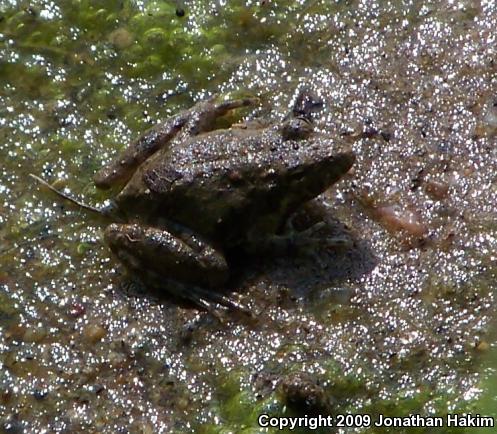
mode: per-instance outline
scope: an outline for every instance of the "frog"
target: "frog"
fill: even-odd
[[[304,91],[299,94],[291,112],[281,121],[250,121],[219,127],[218,121],[234,110],[257,105],[260,100],[252,97],[223,100],[212,97],[166,119],[145,132],[128,146],[112,161],[94,175],[95,186],[102,189],[117,189],[117,193],[108,206],[94,210],[115,220],[104,230],[104,239],[109,248],[130,273],[148,286],[165,289],[177,299],[189,301],[198,307],[212,312],[217,307],[248,312],[247,308],[226,293],[224,288],[231,276],[231,258],[240,251],[253,256],[266,253],[281,254],[292,249],[307,248],[317,243],[333,243],[337,241],[317,235],[322,222],[300,231],[291,228],[291,218],[301,206],[318,196],[343,177],[354,164],[355,154],[349,149],[333,152],[336,139],[314,129],[313,114],[322,103],[316,96]],[[72,200],[82,207],[93,208]]]

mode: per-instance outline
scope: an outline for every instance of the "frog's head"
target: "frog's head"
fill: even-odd
[[[320,110],[323,105],[323,100],[315,92],[308,88],[303,88],[297,97],[290,115],[280,126],[280,132],[284,145],[281,150],[284,154],[277,158],[286,161],[279,171],[280,188],[288,192],[286,203],[289,209],[296,206],[319,195],[336,182],[347,173],[356,160],[353,151],[347,151],[335,154],[331,151],[334,147],[332,138],[314,133],[313,113]]]
[[[282,153],[273,160],[281,163],[274,165],[275,173],[273,185],[276,196],[283,199],[284,209],[290,213],[303,203],[319,195],[345,175],[355,162],[355,154],[351,151],[345,151],[337,153],[333,152],[333,140],[328,137],[318,136],[303,140],[288,140],[284,142]]]

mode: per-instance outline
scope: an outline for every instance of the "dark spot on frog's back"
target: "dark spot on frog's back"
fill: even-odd
[[[152,191],[159,193],[163,192],[168,191],[173,183],[184,177],[180,172],[170,168],[164,168],[160,169],[156,168],[154,169],[148,170],[143,173],[143,180],[146,186]]]

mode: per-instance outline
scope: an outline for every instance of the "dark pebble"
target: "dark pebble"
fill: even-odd
[[[36,389],[33,393],[34,398],[37,400],[42,400],[47,397],[49,391],[45,390]]]
[[[69,310],[69,315],[74,318],[75,318],[79,317],[85,313],[86,309],[84,305],[80,303],[72,303]]]
[[[387,142],[389,142],[391,139],[392,135],[391,133],[386,131],[383,131],[380,133],[383,139]]]
[[[6,421],[1,425],[1,426],[2,431],[0,432],[7,434],[20,434],[24,432],[21,422],[15,419],[10,419]]]
[[[309,374],[303,373],[293,373],[285,377],[282,382],[280,390],[282,391],[287,405],[299,413],[311,415],[325,415],[330,413],[331,405],[330,401],[324,389],[318,383],[315,378]]]

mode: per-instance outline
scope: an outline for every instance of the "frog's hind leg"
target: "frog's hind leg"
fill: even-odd
[[[124,184],[129,180],[140,165],[153,154],[168,144],[182,128],[188,119],[182,115],[177,115],[168,119],[148,130],[126,148],[108,165],[104,167],[95,174],[94,179],[95,185],[99,188],[106,189],[118,185]]]
[[[247,98],[243,98],[224,101],[219,102],[215,102],[215,98],[200,102],[190,109],[189,111],[190,118],[185,129],[191,135],[195,135],[213,130],[215,127],[215,121],[216,119],[225,115],[230,111],[236,109],[255,105],[259,103],[259,98],[248,97]]]
[[[226,114],[233,109],[254,105],[258,102],[258,98],[243,98],[216,103],[212,99],[198,103],[193,107],[167,119],[159,124],[148,130],[126,148],[109,164],[96,173],[94,177],[95,184],[98,188],[107,189],[117,185],[123,185],[130,179],[140,165],[152,155],[169,144],[181,130],[185,130],[187,135],[195,135],[212,129],[214,120]]]
[[[225,101],[218,103],[214,105],[216,114],[218,116],[223,116],[229,111],[233,109],[254,105],[258,103],[260,99],[252,97],[248,97],[250,98],[245,98]]]
[[[111,249],[128,269],[148,286],[165,289],[178,298],[192,301],[198,306],[211,311],[211,303],[216,303],[233,310],[248,311],[236,302],[214,290],[202,289],[222,286],[228,279],[228,266],[222,253],[218,251],[200,237],[191,235],[182,239],[165,230],[152,227],[145,227],[135,224],[112,224],[105,230],[105,239]]]

